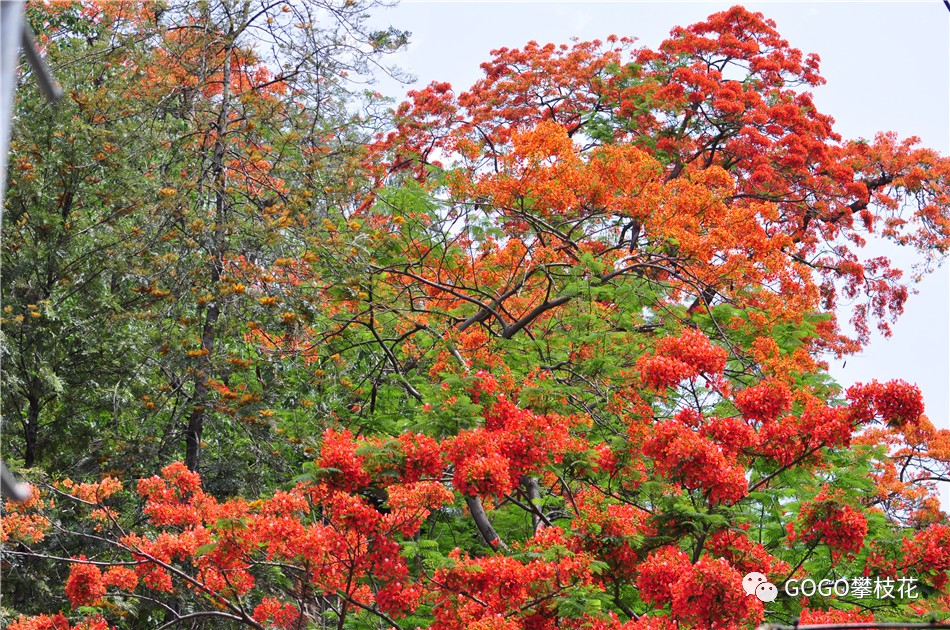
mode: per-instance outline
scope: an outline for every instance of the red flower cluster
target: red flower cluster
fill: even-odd
[[[537,471],[545,465],[558,462],[564,453],[572,449],[587,450],[587,445],[571,437],[570,428],[577,422],[575,418],[553,414],[540,415],[517,406],[502,394],[484,413],[486,427],[462,432],[446,444],[447,457],[455,466],[453,484],[461,493],[473,496],[504,496],[518,485],[522,476]]]
[[[806,608],[801,611],[799,619],[800,624],[838,624],[870,622],[874,621],[873,613],[869,611],[867,612],[862,612],[854,610],[842,610],[838,609],[828,610],[813,610]]]
[[[935,588],[942,589],[950,582],[948,575],[950,571],[950,525],[942,524],[934,524],[921,531],[916,532],[912,539],[905,539],[903,547],[905,557],[904,562],[905,566],[914,568],[924,574],[929,576]]]
[[[65,591],[73,608],[77,608],[81,606],[96,606],[106,594],[106,588],[101,571],[96,565],[85,562],[85,556],[79,556],[79,562],[72,565],[65,587]]]
[[[138,584],[138,576],[134,570],[124,566],[113,566],[106,570],[102,578],[103,584],[114,587],[129,592],[133,592]]]
[[[183,463],[177,462],[165,467],[162,471],[162,475],[140,480],[137,486],[137,492],[147,500],[145,512],[157,525],[173,525],[181,527],[195,526],[219,512],[220,508],[215,500],[204,493],[201,489],[199,476],[186,468]]]
[[[727,417],[725,418],[713,418],[700,428],[699,435],[719,445],[725,455],[729,458],[736,458],[741,454],[751,451],[757,447],[759,438],[755,431],[747,424],[738,418]]]
[[[442,453],[442,446],[434,439],[423,434],[404,433],[395,438],[384,437],[366,438],[361,436],[346,446],[344,451],[337,450],[336,455],[331,455],[352,466],[356,464],[371,478],[374,484],[384,487],[398,483],[413,483],[426,478],[441,479],[445,466]],[[333,484],[337,474],[331,470],[325,478]],[[320,461],[329,461],[322,456],[330,454],[325,442]]]
[[[862,513],[846,503],[844,493],[840,490],[830,491],[826,486],[813,500],[805,503],[801,507],[797,531],[792,523],[788,524],[788,540],[792,542],[799,540],[805,543],[820,541],[827,545],[831,551],[832,557],[836,559],[843,555],[852,556],[862,548],[868,530],[867,519]]]
[[[716,532],[709,537],[706,544],[706,550],[712,555],[725,558],[733,567],[743,575],[752,572],[758,572],[770,576],[780,577],[790,570],[789,564],[774,557],[760,544],[753,541],[745,531],[723,529]]]
[[[691,565],[688,555],[677,547],[669,545],[650,553],[644,562],[640,565],[637,586],[643,599],[658,605],[662,605],[672,600],[672,586],[687,573],[691,570]]]
[[[455,467],[452,485],[463,494],[471,496],[489,496],[500,497],[509,493],[517,486],[519,478],[513,468],[510,460],[501,453],[503,447],[499,441],[500,435],[480,429],[462,432],[451,441],[448,452],[448,459],[454,463]]]
[[[130,592],[140,587],[162,592],[173,592],[173,568],[185,563],[193,567],[197,584],[185,583],[190,588],[196,588],[219,604],[238,597],[248,597],[255,585],[254,566],[262,561],[300,567],[316,592],[344,592],[346,596],[367,606],[375,604],[394,615],[413,610],[423,592],[405,581],[409,570],[397,537],[414,537],[431,510],[451,502],[455,496],[439,482],[388,483],[389,512],[383,514],[360,496],[337,490],[337,478],[316,486],[299,486],[289,491],[276,491],[273,497],[249,504],[240,498],[221,503],[201,490],[200,478],[177,463],[164,468],[161,476],[140,481],[138,491],[146,500],[145,511],[155,526],[168,527],[152,537],[131,533],[119,540],[138,564],[131,568],[117,564],[103,574],[97,566],[82,561],[73,567],[65,589],[74,607],[99,604],[109,586]],[[292,627],[300,615],[295,607],[272,598],[264,598],[254,611],[260,622],[276,627]],[[352,438],[347,434],[330,434],[331,454],[324,461],[347,466],[357,461]],[[441,460],[421,455],[413,465],[423,475]],[[426,452],[435,441],[421,440],[412,452]],[[365,581],[370,574],[376,587],[376,595]]]
[[[656,531],[649,521],[649,513],[632,505],[609,503],[602,494],[590,492],[581,492],[574,499],[579,513],[574,525],[576,537],[572,539],[574,545],[609,563],[613,575],[631,577],[636,575],[642,556],[640,545],[644,537],[655,535]]]
[[[658,606],[669,605],[673,619],[690,627],[731,627],[756,623],[762,619],[763,607],[757,599],[748,597],[742,588],[742,575],[724,558],[701,557],[694,565],[682,550],[674,546],[668,546],[650,554],[641,565],[637,584],[642,598]]]
[[[760,623],[765,610],[757,598],[747,596],[742,587],[742,575],[724,559],[704,556],[692,566],[692,570],[683,575],[671,588],[671,613],[674,618],[690,627],[712,628],[717,627],[746,627]]]
[[[440,445],[431,437],[421,434],[404,433],[397,438],[402,446],[404,454],[404,469],[400,477],[402,483],[412,483],[425,478],[440,478],[445,466]]]
[[[727,353],[724,349],[712,344],[708,338],[697,330],[688,329],[679,337],[668,337],[660,341],[653,356],[645,356],[637,361],[644,384],[649,388],[659,391],[675,386],[683,380],[694,378],[701,374],[720,375],[725,368]]]
[[[735,395],[734,401],[738,409],[746,419],[751,421],[768,422],[774,420],[791,408],[792,400],[792,393],[788,386],[778,381],[770,379],[741,391]]]
[[[3,515],[0,519],[0,543],[5,543],[10,539],[23,542],[28,544],[42,542],[51,523],[43,513],[43,509],[47,506],[47,502],[42,498],[40,492],[34,489],[29,499],[23,502],[6,501],[3,505]],[[49,506],[53,505],[51,500]]]
[[[878,420],[895,427],[918,423],[924,411],[923,398],[918,387],[901,380],[894,380],[882,384],[875,380],[868,384],[857,384],[849,388],[846,393],[850,406],[851,420],[856,426]]]
[[[431,580],[440,587],[434,610],[436,622],[432,627],[441,630],[467,630],[471,628],[498,628],[556,630],[562,626],[556,611],[560,597],[570,596],[572,589],[591,585],[594,579],[589,567],[593,557],[583,553],[572,553],[566,549],[567,542],[559,528],[545,528],[525,545],[525,550],[536,556],[549,556],[524,562],[502,555],[473,558],[457,549],[448,555],[456,562],[453,567],[437,570]],[[529,602],[542,602],[535,605],[525,606]]]
[[[370,484],[370,476],[363,467],[364,459],[356,453],[356,444],[351,433],[346,429],[339,433],[329,428],[323,435],[323,443],[317,465],[326,471],[327,482],[334,487],[346,491],[356,491]]]
[[[293,604],[285,603],[270,597],[264,597],[259,605],[254,608],[253,615],[258,622],[265,623],[268,627],[277,628],[283,630],[288,630],[295,627],[296,623],[300,616],[298,609]]]
[[[759,431],[759,450],[763,455],[773,458],[781,465],[788,465],[817,447],[845,448],[850,444],[853,433],[853,425],[846,408],[831,408],[809,400],[800,416],[786,416],[775,422],[765,424]]]
[[[711,503],[734,503],[742,499],[747,491],[747,483],[743,468],[727,458],[722,448],[676,421],[669,421],[654,425],[654,433],[643,446],[643,453],[653,459],[656,472],[669,479],[680,481],[686,488],[708,490]]]
[[[117,492],[122,489],[122,483],[113,477],[107,477],[101,481],[93,483],[83,483],[77,484],[68,478],[56,484],[62,490],[86,502],[94,504],[100,503]]]
[[[97,615],[87,618],[75,625],[71,625],[66,617],[61,614],[50,616],[42,614],[37,616],[28,618],[22,615],[8,626],[8,630],[110,630],[110,626],[101,616]]]

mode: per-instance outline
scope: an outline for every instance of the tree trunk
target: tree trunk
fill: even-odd
[[[34,466],[38,452],[38,437],[39,419],[41,408],[39,399],[32,396],[28,397],[29,405],[25,430],[25,447],[24,464],[26,468],[30,468]]]
[[[215,223],[211,246],[210,280],[209,289],[217,292],[223,269],[225,246],[227,205],[226,190],[227,173],[224,161],[228,123],[230,112],[230,90],[232,39],[226,47],[223,67],[221,105],[217,122],[212,165],[213,183],[215,194]],[[201,439],[207,406],[208,381],[211,370],[211,361],[216,335],[216,327],[220,314],[220,305],[215,299],[207,305],[202,331],[201,346],[203,354],[199,359],[200,364],[195,374],[194,401],[186,432],[186,454],[185,463],[188,469],[198,473],[200,464]]]
[[[477,528],[486,544],[495,549],[507,549],[507,545],[500,539],[489,520],[479,497],[466,495],[465,499]]]
[[[533,509],[531,515],[533,528],[533,532],[537,533],[542,526],[539,501],[540,501],[540,490],[537,478],[528,475],[521,477],[521,482],[524,489],[527,500]]]

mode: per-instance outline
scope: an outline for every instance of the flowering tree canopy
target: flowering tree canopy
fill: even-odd
[[[27,210],[42,201],[36,171],[72,173],[71,157],[36,165],[26,139],[15,140],[10,194],[15,250],[3,256],[6,274],[46,225],[62,237],[64,257],[46,296],[31,297],[28,277],[15,287],[3,324],[23,367],[14,391],[27,433],[22,441],[41,490],[30,503],[6,505],[3,530],[13,629],[172,627],[598,629],[747,628],[764,621],[902,619],[947,613],[950,522],[939,506],[936,483],[950,480],[950,434],[927,419],[919,389],[903,381],[861,383],[843,391],[827,374],[827,357],[855,353],[899,315],[909,294],[903,271],[884,258],[861,256],[866,240],[884,238],[919,252],[918,275],[942,260],[950,243],[950,159],[886,132],[870,140],[843,140],[806,90],[822,83],[817,57],[792,49],[766,17],[738,6],[673,32],[655,51],[622,39],[494,50],[481,79],[464,92],[440,82],[410,93],[385,127],[371,129],[371,114],[353,114],[345,72],[363,72],[375,53],[401,44],[398,31],[371,32],[361,53],[319,73],[308,56],[267,58],[253,32],[338,45],[298,8],[246,1],[198,4],[190,13],[129,15],[109,4],[32,9],[63,28],[58,55],[83,50],[81,27],[128,38],[109,90],[121,82],[128,105],[76,89],[74,119],[53,134],[103,149],[86,167],[77,200],[107,194],[116,214],[83,205],[56,218]],[[39,427],[55,426],[66,401],[80,401],[98,414],[84,429],[111,432],[99,465],[65,480],[40,452]],[[885,600],[817,594],[765,603],[743,591],[743,576],[754,571],[780,586],[793,579],[883,578],[913,580],[916,589]],[[97,343],[127,347],[104,378],[135,365],[142,377],[133,384],[115,376],[109,386],[127,393],[127,408],[108,410],[81,384]],[[114,321],[79,358],[37,332]],[[111,267],[90,256],[81,223],[111,238]],[[127,131],[131,121],[153,125],[130,145],[107,139]],[[48,355],[57,361],[58,385],[29,362]],[[107,183],[137,172],[144,178],[123,188]],[[321,9],[347,17],[350,1]],[[95,27],[71,22],[93,13]]]

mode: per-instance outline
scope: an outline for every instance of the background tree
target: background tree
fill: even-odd
[[[25,77],[21,77],[11,158],[16,161],[5,210],[8,218],[3,259],[4,403],[7,445],[29,468],[38,465],[71,473],[96,470],[99,463],[86,456],[99,450],[115,451],[120,440],[130,438],[118,424],[124,409],[143,388],[140,371],[147,333],[134,316],[141,301],[125,282],[130,258],[149,246],[137,237],[134,217],[155,190],[140,176],[157,139],[143,112],[121,96],[138,78],[125,71],[145,54],[136,21],[121,9],[104,16],[92,10],[60,7],[38,14],[31,6],[28,16],[42,34],[50,56],[58,60],[57,73],[69,89],[61,104],[52,109]]]
[[[288,5],[246,2],[118,6],[84,3],[29,8],[35,29],[49,34],[48,54],[73,100],[53,114],[29,91],[19,105],[22,120],[13,154],[24,171],[12,184],[10,205],[15,228],[6,264],[7,334],[20,335],[6,350],[16,356],[8,362],[7,408],[21,413],[23,441],[9,444],[31,466],[40,462],[39,448],[55,435],[40,428],[72,429],[80,455],[91,441],[111,458],[108,467],[127,470],[153,457],[166,458],[183,446],[185,461],[196,470],[203,443],[243,441],[243,463],[229,450],[216,473],[237,488],[255,478],[246,464],[282,466],[267,411],[289,395],[273,376],[278,362],[252,334],[254,319],[295,324],[300,281],[291,268],[322,219],[358,183],[351,170],[362,136],[372,132],[369,115],[377,99],[358,83],[386,52],[403,45],[406,35],[393,29],[380,33],[366,26],[366,3]],[[77,451],[60,449],[48,469],[63,471]],[[246,391],[229,400],[232,377]],[[217,418],[211,436],[202,433],[208,418]]]

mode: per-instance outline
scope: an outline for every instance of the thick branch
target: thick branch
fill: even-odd
[[[483,308],[462,322],[458,327],[458,331],[461,332],[465,330],[473,324],[483,321],[493,314],[492,309],[498,309],[503,301],[515,294],[522,288],[524,282],[521,281],[508,291],[502,294],[493,301],[489,309]]]
[[[522,329],[524,328],[538,317],[549,310],[566,303],[571,300],[571,296],[563,296],[552,300],[547,300],[533,309],[523,317],[505,329],[502,335],[502,339],[510,339]]]
[[[188,620],[210,617],[222,617],[232,621],[242,622],[244,621],[241,617],[220,611],[203,611],[176,617],[171,621],[159,627],[158,630],[164,630],[183,623]]]
[[[466,495],[465,499],[478,530],[486,544],[495,549],[501,548],[507,551],[508,547],[499,537],[490,522],[479,497]]]
[[[540,500],[540,490],[537,478],[527,475],[521,477],[521,482],[532,518],[533,531],[536,533],[540,528],[542,523],[548,527],[552,526],[551,522],[545,517],[538,504]]]

